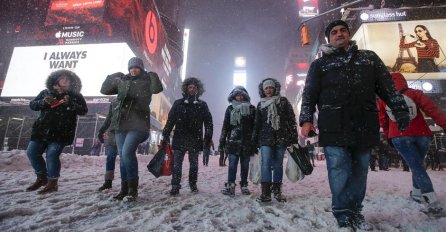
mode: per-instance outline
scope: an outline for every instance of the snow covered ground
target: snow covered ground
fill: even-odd
[[[249,185],[253,195],[243,197],[237,187],[236,197],[223,196],[220,191],[227,177],[227,167],[218,167],[218,157],[211,156],[208,168],[200,165],[198,186],[201,191],[197,194],[190,193],[187,182],[188,159],[185,159],[183,171],[183,188],[178,197],[170,197],[168,193],[170,189],[170,177],[155,178],[147,171],[146,166],[152,156],[139,156],[140,185],[138,203],[114,202],[111,197],[118,193],[120,186],[119,171],[114,172],[117,177],[111,190],[100,192],[95,191],[103,182],[105,156],[95,157],[63,154],[59,192],[45,195],[38,195],[34,192],[25,192],[24,189],[36,179],[24,151],[12,151],[0,153],[0,231],[227,231],[349,231],[338,228],[335,220],[331,213],[330,198],[325,161],[317,161],[314,173],[298,183],[291,183],[284,177],[284,194],[289,198],[287,203],[272,202],[263,206],[254,200],[260,193],[260,186]],[[420,211],[424,206],[408,200],[408,194],[411,188],[410,173],[394,168],[390,171],[370,172],[364,210],[365,219],[373,224],[376,231],[446,231],[446,218],[432,219]],[[446,171],[428,171],[431,177],[442,204],[446,209]]]

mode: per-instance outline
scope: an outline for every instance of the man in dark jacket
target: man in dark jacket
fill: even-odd
[[[197,184],[198,172],[198,158],[199,152],[203,150],[203,145],[212,146],[213,144],[212,140],[213,126],[212,117],[206,102],[198,98],[204,93],[204,88],[202,82],[193,76],[184,80],[182,86],[183,98],[176,100],[173,105],[168,115],[167,121],[163,131],[163,139],[162,144],[170,142],[170,134],[175,126],[173,134],[172,145],[174,164],[171,184],[172,188],[170,192],[172,196],[178,195],[181,187],[182,165],[185,153],[188,152],[190,165],[189,174],[189,184],[192,192],[198,192]],[[204,140],[203,137],[203,125],[204,127]]]
[[[348,24],[341,20],[337,20],[330,23],[325,30],[325,35],[330,43],[321,46],[323,56],[312,63],[309,69],[304,89],[299,123],[301,127],[302,136],[307,137],[310,131],[315,130],[313,123],[313,115],[317,105],[319,113],[318,119],[319,137],[319,143],[324,148],[327,164],[329,182],[332,195],[332,209],[340,227],[353,227],[361,229],[371,229],[361,213],[363,200],[365,196],[368,168],[371,149],[379,143],[379,125],[376,98],[376,94],[387,103],[398,119],[398,125],[402,132],[409,123],[408,109],[402,96],[396,90],[392,82],[390,74],[381,60],[374,52],[366,50],[359,50],[351,38]]]
[[[109,107],[109,111],[105,120],[103,124],[99,130],[98,136],[98,140],[102,143],[104,143],[105,148],[106,162],[106,171],[104,177],[104,184],[97,190],[100,191],[112,188],[112,182],[114,178],[115,163],[118,152],[117,146],[116,145],[115,134],[113,130],[109,130],[113,113],[113,109],[118,106],[118,102],[116,98],[114,98],[111,103]]]
[[[58,179],[60,176],[61,163],[60,162],[60,156],[65,146],[73,143],[76,127],[78,115],[85,115],[88,111],[86,103],[84,98],[80,92],[82,86],[80,78],[73,72],[66,70],[59,70],[50,74],[46,82],[47,89],[40,92],[36,98],[30,102],[30,108],[35,111],[40,111],[40,115],[32,127],[31,139],[27,149],[27,155],[37,177],[35,183],[28,187],[25,191],[34,191],[43,186],[46,187],[37,193],[42,194],[58,191]],[[46,162],[42,155],[46,150]]]
[[[145,72],[143,61],[139,57],[134,57],[129,60],[128,65],[129,73],[125,75],[122,73],[116,73],[108,76],[102,85],[101,89],[101,93],[107,95],[113,95],[117,94],[118,106],[113,109],[112,118],[109,129],[115,131],[115,135],[118,152],[120,156],[121,190],[113,199],[122,200],[126,197],[128,201],[135,201],[138,194],[138,183],[139,179],[138,172],[138,161],[136,155],[136,151],[139,144],[143,142],[149,137],[150,131],[150,105],[153,94],[159,93],[164,89],[158,75],[154,72]]]
[[[226,195],[235,196],[235,183],[238,163],[240,159],[240,184],[242,195],[249,195],[248,183],[247,179],[248,175],[250,156],[254,155],[256,149],[255,144],[251,144],[251,140],[254,126],[255,114],[255,107],[250,102],[250,97],[246,89],[241,86],[236,86],[231,92],[228,97],[228,101],[230,104],[226,110],[219,143],[219,149],[220,153],[225,153],[229,155],[228,177],[228,181],[225,185],[225,187],[221,192]]]

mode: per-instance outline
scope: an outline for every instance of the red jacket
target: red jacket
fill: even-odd
[[[392,73],[392,78],[394,82],[396,89],[412,99],[417,106],[417,116],[412,120],[410,122],[407,128],[402,132],[399,131],[396,122],[390,120],[386,112],[386,105],[380,98],[378,103],[380,124],[383,129],[384,135],[387,138],[391,138],[403,136],[432,136],[432,133],[424,119],[423,113],[433,119],[435,123],[444,129],[446,128],[446,117],[430,98],[421,91],[409,88],[405,79],[401,73]]]

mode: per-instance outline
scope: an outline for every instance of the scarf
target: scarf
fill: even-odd
[[[261,109],[268,108],[267,117],[267,123],[270,123],[272,128],[275,130],[279,130],[280,117],[278,114],[276,105],[280,103],[280,95],[276,95],[276,96],[269,97],[265,97],[260,99],[260,105]]]
[[[230,124],[235,126],[236,125],[240,124],[241,118],[244,116],[251,114],[250,110],[250,106],[251,106],[250,102],[239,102],[235,100],[234,99],[231,103],[233,107],[230,117]]]

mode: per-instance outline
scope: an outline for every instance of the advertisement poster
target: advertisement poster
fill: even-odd
[[[446,58],[445,54],[446,50],[446,31],[444,25],[446,25],[446,19],[438,20],[403,21],[395,22],[363,23],[355,34],[352,39],[357,41],[358,48],[372,50],[378,54],[390,71],[397,71],[402,72],[407,79],[446,79]]]
[[[104,10],[104,0],[52,0],[49,7],[45,23],[46,26],[57,25],[63,25],[76,24],[76,25],[88,23],[96,23],[102,21]]]

